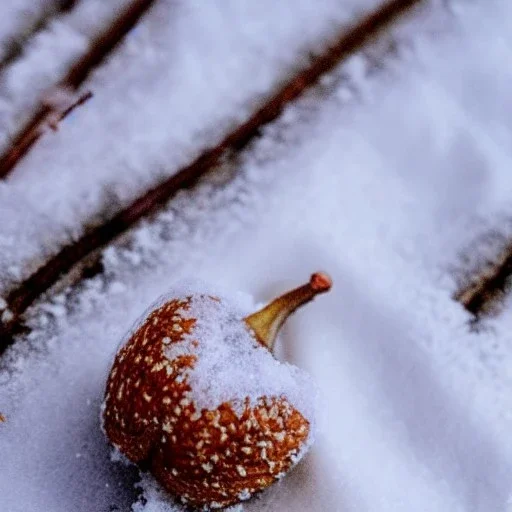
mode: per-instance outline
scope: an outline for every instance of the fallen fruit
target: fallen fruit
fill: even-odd
[[[213,294],[184,290],[163,301],[153,309],[118,351],[107,382],[102,419],[106,434],[115,447],[131,461],[147,467],[165,489],[185,502],[207,509],[224,507],[245,499],[267,487],[282,476],[302,457],[312,441],[314,414],[308,400],[312,387],[308,377],[296,367],[277,361],[271,353],[278,332],[287,317],[300,306],[331,287],[330,277],[322,273],[315,273],[308,283],[285,294],[254,314],[246,316],[239,306]]]

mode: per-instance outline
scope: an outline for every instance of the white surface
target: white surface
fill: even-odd
[[[330,271],[335,287],[290,320],[277,356],[308,370],[319,383],[325,402],[319,437],[309,456],[283,482],[244,507],[247,512],[293,511],[406,512],[505,512],[512,485],[512,318],[510,304],[500,316],[486,321],[481,332],[470,332],[467,313],[450,298],[456,285],[448,267],[459,265],[459,252],[488,225],[508,212],[511,183],[507,143],[512,122],[506,114],[508,73],[502,68],[511,39],[508,1],[457,2],[456,16],[446,18],[442,33],[427,15],[400,31],[398,52],[383,60],[377,71],[370,60],[357,56],[322,87],[286,112],[235,168],[217,174],[191,192],[182,192],[157,219],[136,229],[128,245],[109,249],[105,255],[106,275],[84,283],[80,290],[38,307],[33,316],[34,332],[5,355],[1,377],[0,409],[8,419],[0,428],[0,495],[8,512],[82,510],[96,512],[115,504],[125,511],[136,497],[130,485],[137,478],[129,468],[109,462],[107,445],[99,430],[98,412],[106,376],[116,345],[145,307],[182,277],[191,275],[253,294],[258,302],[304,280],[314,269]],[[147,504],[138,503],[137,512],[180,510],[167,502],[145,481]]]

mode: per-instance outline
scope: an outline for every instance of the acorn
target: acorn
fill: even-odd
[[[146,468],[167,491],[185,503],[207,510],[225,507],[246,499],[269,486],[284,475],[305,453],[313,441],[314,407],[310,398],[314,386],[306,374],[292,365],[279,362],[272,353],[279,330],[289,315],[319,294],[330,290],[331,280],[325,273],[315,273],[309,282],[279,297],[262,309],[247,316],[246,310],[234,301],[217,293],[197,292],[186,288],[159,302],[133,331],[117,353],[107,381],[102,413],[103,429],[112,444],[132,462]]]

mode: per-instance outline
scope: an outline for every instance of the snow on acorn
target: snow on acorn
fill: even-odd
[[[263,490],[285,474],[303,455],[313,440],[314,414],[311,397],[314,387],[305,373],[290,364],[278,362],[271,354],[280,326],[299,306],[331,288],[331,279],[325,273],[315,273],[309,282],[277,298],[260,311],[248,316],[231,300],[204,291],[200,293],[187,289],[174,293],[150,313],[119,350],[108,378],[103,413],[103,427],[110,441],[131,461],[147,467],[165,489],[185,502],[205,509],[225,507],[249,498],[253,493]]]

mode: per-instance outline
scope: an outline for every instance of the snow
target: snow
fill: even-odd
[[[27,276],[39,260],[38,245],[55,252],[67,241],[79,235],[85,226],[93,225],[129,203],[142,192],[189,163],[206,147],[218,143],[234,125],[246,119],[277,86],[308,59],[309,52],[321,50],[340,28],[379,3],[375,0],[272,1],[240,2],[236,0],[203,3],[164,0],[157,2],[106,63],[97,70],[83,87],[93,90],[94,97],[62,122],[58,133],[48,133],[20,164],[4,185],[10,197],[10,226],[0,225],[0,251],[6,261],[0,272],[0,291]],[[86,20],[96,19],[99,27],[105,23],[121,1],[88,0],[41,34],[25,57],[7,71],[3,96],[0,83],[0,127],[8,139],[14,126],[35,98],[53,85],[67,64],[85,49],[91,36],[99,28]],[[16,219],[28,217],[23,204],[29,204],[38,227],[32,234],[16,226]],[[10,243],[11,231],[17,232],[18,243]],[[3,269],[15,267],[18,279]]]
[[[180,279],[191,276],[246,293],[262,303],[322,267],[333,276],[333,290],[291,317],[277,348],[277,357],[303,369],[316,379],[324,402],[315,446],[293,472],[260,497],[243,505],[244,512],[290,511],[465,512],[506,512],[512,489],[512,350],[510,298],[499,316],[486,320],[479,331],[469,329],[469,315],[451,298],[458,282],[452,267],[461,268],[469,244],[491,228],[501,233],[511,231],[502,221],[510,214],[510,119],[507,100],[510,5],[505,0],[454,2],[452,15],[443,18],[439,4],[396,31],[397,48],[380,57],[378,69],[373,54],[358,55],[292,108],[242,157],[173,199],[163,213],[134,229],[129,238],[104,253],[105,273],[49,301],[31,312],[33,332],[20,340],[0,361],[0,410],[7,420],[0,425],[0,492],[3,508],[8,511],[131,510],[138,512],[181,512],[145,475],[141,482],[143,497],[137,495],[138,472],[132,467],[111,462],[98,419],[106,376],[118,343],[142,311]],[[5,187],[32,183],[38,162],[47,149],[36,150]],[[50,216],[49,202],[26,202]],[[158,153],[156,141],[146,154],[149,166]],[[111,150],[118,158],[121,145]]]
[[[173,504],[169,502],[169,497],[165,494],[154,480],[149,475],[144,474],[138,486],[139,487],[144,489],[145,498],[141,498],[132,508],[132,512],[160,512],[164,510],[167,512],[183,512],[183,506],[178,504]],[[243,512],[244,509],[242,505],[237,505],[225,508],[225,512]]]
[[[179,342],[170,344],[164,350],[165,356],[171,361],[183,355],[196,354],[197,362],[183,376],[192,388],[186,397],[194,403],[197,411],[204,409],[215,410],[224,402],[232,403],[236,412],[242,412],[247,398],[252,407],[263,397],[284,397],[312,423],[311,433],[314,434],[314,408],[315,390],[314,385],[305,373],[298,368],[274,358],[268,349],[256,341],[243,319],[249,314],[257,310],[249,297],[224,291],[214,286],[199,282],[186,282],[177,284],[154,304],[149,310],[153,310],[173,299],[186,300],[191,297],[189,308],[178,313],[183,318],[196,320],[193,331]]]

